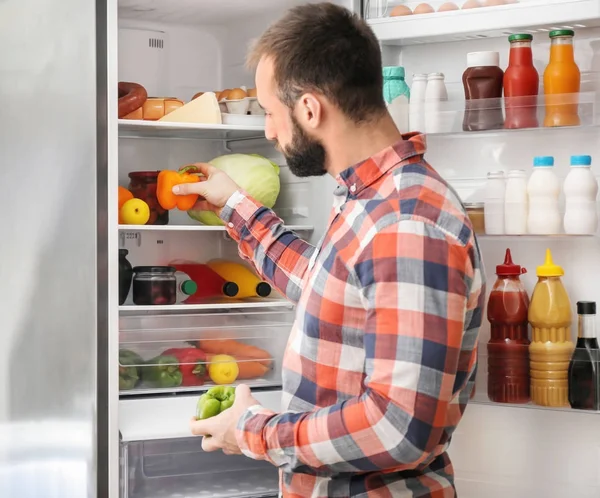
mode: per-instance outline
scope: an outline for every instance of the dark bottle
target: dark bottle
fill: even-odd
[[[119,305],[123,305],[129,293],[131,287],[133,275],[132,264],[127,260],[128,250],[124,249],[119,249]]]
[[[596,302],[579,301],[577,305],[578,321],[578,337],[576,347],[569,365],[568,377],[569,381],[569,402],[571,407],[575,409],[594,410],[600,410],[600,398],[598,370],[600,358],[600,351],[595,331],[596,309]]]

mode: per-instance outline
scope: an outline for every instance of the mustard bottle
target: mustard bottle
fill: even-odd
[[[214,260],[207,263],[210,268],[217,273],[224,279],[235,283],[239,287],[239,291],[235,298],[239,299],[255,297],[266,297],[270,295],[271,291],[271,287],[268,283],[263,281],[253,272],[246,266],[242,264],[224,260]]]
[[[529,349],[530,356],[531,400],[537,405],[553,407],[564,407],[569,406],[568,395],[568,371],[570,359],[574,350],[574,344],[571,339],[571,326],[572,320],[570,300],[560,278],[564,273],[563,268],[553,263],[551,252],[547,248],[545,263],[537,268],[538,281],[533,292],[528,313],[528,319],[532,329],[532,337]]]

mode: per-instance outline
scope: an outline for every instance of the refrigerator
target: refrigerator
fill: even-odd
[[[280,166],[281,191],[274,209],[296,233],[316,244],[323,235],[335,188],[333,178],[295,178],[265,135],[260,118],[220,126],[117,119],[118,81],[140,82],[152,97],[173,97],[188,103],[196,93],[254,86],[253,75],[244,68],[248,44],[288,8],[306,2],[299,0],[114,0],[49,2],[6,0],[0,3],[0,90],[3,122],[0,144],[1,257],[0,262],[0,372],[0,496],[78,498],[85,496],[132,498],[277,497],[277,469],[265,462],[201,451],[201,438],[192,437],[188,429],[199,396],[210,386],[155,388],[140,382],[128,390],[119,387],[120,349],[132,350],[147,362],[166,349],[201,341],[232,340],[263,350],[270,369],[263,375],[246,380],[259,402],[277,411],[281,397],[281,362],[295,309],[275,292],[265,298],[147,306],[133,304],[131,294],[119,305],[119,248],[133,266],[165,265],[175,260],[208,261],[217,257],[237,261],[237,247],[222,227],[200,225],[182,212],[171,211],[168,225],[135,226],[118,223],[118,186],[129,187],[130,173],[171,169],[232,153],[262,154]],[[413,74],[443,72],[449,97],[437,110],[444,128],[428,135],[427,159],[467,202],[481,201],[488,171],[522,169],[529,173],[534,155],[553,155],[560,178],[567,176],[571,154],[599,155],[600,2],[596,0],[531,0],[437,13],[443,1],[431,0],[434,13],[391,17],[392,10],[402,3],[413,11],[420,2],[337,0],[367,19],[381,43],[384,65],[405,67],[409,87]],[[600,431],[597,412],[495,404],[486,397],[488,323],[485,319],[481,331],[477,390],[449,446],[460,498],[597,497],[600,492]],[[502,69],[508,64],[508,35],[521,32],[533,34],[534,64],[541,75],[548,61],[550,29],[575,29],[575,56],[583,77],[579,105],[580,127],[463,132],[464,95],[461,78],[469,51],[498,51]],[[547,246],[565,270],[564,282],[573,304],[578,300],[600,301],[597,279],[599,246],[598,237],[479,236],[489,284],[508,247],[517,263],[529,269],[523,279],[530,293],[535,283],[535,266],[542,264]],[[538,99],[540,116],[544,113],[543,99]]]

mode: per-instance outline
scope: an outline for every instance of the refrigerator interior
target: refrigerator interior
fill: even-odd
[[[370,21],[381,41],[385,65],[404,65],[410,86],[413,73],[444,72],[449,95],[443,114],[453,123],[445,133],[429,135],[427,159],[458,191],[464,201],[482,200],[482,190],[488,170],[531,169],[533,155],[554,155],[559,176],[567,175],[569,155],[588,154],[600,161],[599,111],[597,94],[600,90],[600,29],[597,22],[575,24],[576,59],[582,72],[581,110],[584,126],[568,129],[503,130],[468,134],[460,130],[463,103],[461,77],[469,51],[498,50],[503,69],[508,63],[508,34],[519,30],[494,26],[481,34],[470,25],[467,35],[457,35],[461,23],[447,23],[424,17],[421,25],[416,16],[397,26],[395,20],[374,19]],[[457,475],[457,485],[460,498],[597,496],[600,491],[600,437],[598,414],[492,404],[486,401],[486,358],[482,353],[476,394],[449,447]],[[254,78],[243,66],[248,42],[261,33],[269,22],[297,1],[206,1],[190,0],[174,5],[166,0],[119,0],[119,80],[143,83],[150,95],[173,96],[188,101],[197,91],[212,91],[244,85],[252,88]],[[121,395],[118,418],[123,439],[121,459],[121,489],[124,497],[203,496],[271,496],[277,489],[275,469],[265,464],[213,454],[203,455],[197,438],[186,438],[199,390],[180,388],[180,392],[143,389]],[[274,209],[302,236],[316,244],[323,232],[335,184],[330,178],[300,179],[293,177],[274,148],[256,131],[239,132],[233,140],[224,140],[217,134],[200,133],[184,139],[175,131],[172,135],[122,128],[119,143],[118,185],[127,186],[130,171],[171,169],[231,152],[261,153],[281,165],[281,193]],[[293,312],[281,296],[274,295],[253,307],[206,308],[182,311],[180,307],[152,312],[131,307],[131,299],[120,309],[119,340],[150,357],[164,347],[221,334],[267,350],[274,364],[268,376],[253,383],[260,401],[277,410],[281,360]],[[555,262],[565,268],[564,282],[573,304],[578,300],[600,301],[600,291],[593,274],[598,271],[599,238],[595,237],[483,237],[478,238],[486,265],[488,288],[493,284],[495,265],[502,262],[506,247],[510,247],[515,261],[529,270],[523,278],[530,293],[535,282],[535,267],[542,263],[546,247],[552,249]],[[120,229],[119,246],[128,249],[132,265],[163,264],[178,258],[206,261],[216,257],[236,258],[237,246],[220,230],[197,230],[186,214],[172,211],[170,225],[185,225],[180,230]],[[539,28],[537,20],[527,19],[534,11],[524,9],[518,19],[504,6],[498,16],[534,34],[534,60],[540,76],[548,60],[550,26]],[[222,472],[224,481],[239,473],[253,477],[264,476],[265,488],[248,493],[238,485],[219,490],[204,486],[216,472]],[[590,1],[566,2],[535,2],[549,13],[558,4],[572,3],[574,12]],[[489,326],[484,319],[480,343],[482,352],[489,337]],[[477,13],[482,24],[497,17],[492,11]],[[353,8],[357,2],[339,2]]]

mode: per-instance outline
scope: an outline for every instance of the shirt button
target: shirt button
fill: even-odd
[[[231,222],[229,222],[228,225],[229,228],[233,228],[234,226],[235,225]]]
[[[350,191],[354,193],[356,190],[356,184],[354,184],[350,187]]]

